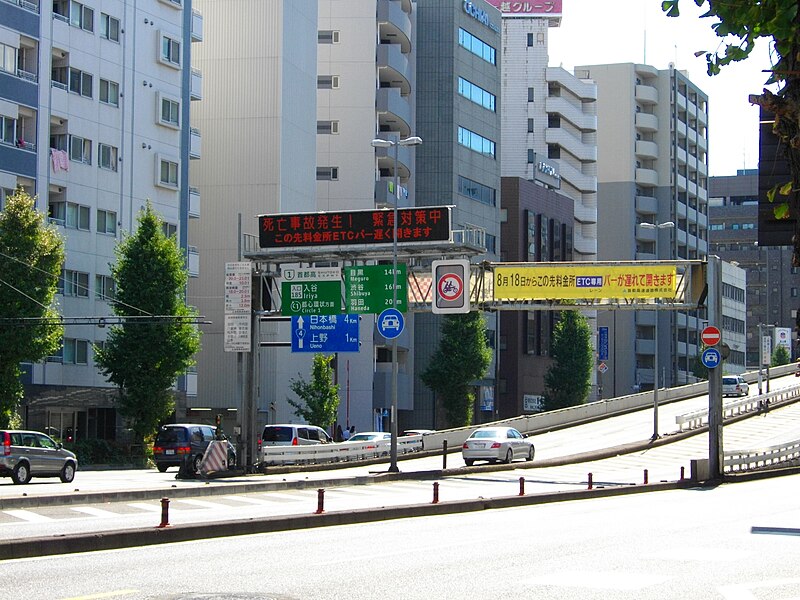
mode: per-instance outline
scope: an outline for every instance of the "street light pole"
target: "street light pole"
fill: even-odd
[[[659,327],[659,314],[657,309],[655,313],[654,346],[654,370],[653,393],[653,406],[654,410],[653,417],[653,433],[650,440],[655,440],[659,438],[658,427],[658,399],[659,377],[659,353],[658,349],[659,339],[658,331]],[[671,221],[661,223],[655,222],[655,224],[644,222],[639,224],[642,228],[655,230],[655,251],[656,259],[659,260],[658,249],[658,244],[659,230],[672,228],[676,225]]]
[[[392,266],[392,289],[393,307],[397,309],[397,263],[398,223],[399,185],[398,158],[399,146],[407,146],[418,145],[422,143],[422,139],[415,136],[400,139],[398,134],[398,141],[378,139],[373,139],[371,145],[376,148],[381,147],[386,148],[393,147],[394,151],[393,161],[394,175],[393,231]],[[398,335],[392,339],[392,375],[391,384],[392,390],[390,424],[391,439],[390,444],[390,461],[389,472],[399,472],[398,463],[398,358]]]

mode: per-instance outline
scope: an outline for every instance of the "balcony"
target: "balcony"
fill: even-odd
[[[574,232],[574,249],[578,254],[587,255],[597,255],[597,240],[584,237],[582,233],[575,229]]]
[[[658,150],[658,146],[655,142],[643,140],[637,140],[635,143],[635,152],[636,156],[646,159],[657,159],[659,154]]]
[[[635,86],[635,99],[642,104],[648,105],[657,104],[658,102],[658,89],[652,86],[639,84]]]
[[[198,69],[192,67],[191,73],[190,100],[202,100],[202,72]]]
[[[657,230],[643,227],[641,225],[637,225],[635,229],[635,240],[643,242],[648,242],[654,245],[656,238],[656,231]]]
[[[655,355],[655,341],[651,339],[640,338],[635,340],[635,353],[642,355]]]
[[[199,159],[201,156],[201,135],[199,129],[195,128],[190,128],[190,140],[189,157],[192,159]]]
[[[658,205],[656,197],[637,195],[635,199],[636,212],[643,215],[655,215],[658,211]]]
[[[655,311],[649,310],[636,310],[635,313],[635,321],[636,325],[646,326],[650,326],[654,327],[656,319],[655,316]]]
[[[545,99],[545,109],[548,114],[556,114],[570,122],[578,129],[583,132],[592,132],[597,130],[597,116],[593,114],[587,114],[582,111],[580,106],[570,102],[566,98],[559,96],[550,96]]]
[[[395,147],[389,148],[381,148],[375,148],[375,155],[378,160],[378,168],[381,172],[383,180],[393,180],[395,163],[394,158]],[[398,174],[401,183],[408,180],[410,176],[414,149],[407,146],[400,146],[396,148],[398,152],[397,160]]]
[[[559,163],[559,172],[563,181],[565,181],[583,193],[597,193],[597,177],[592,175],[586,175],[574,167],[561,160]]]
[[[593,145],[585,145],[582,141],[571,135],[565,130],[561,128],[547,128],[545,131],[545,139],[547,144],[554,144],[559,146],[582,162],[597,162],[597,148]]]
[[[655,115],[639,112],[635,116],[635,125],[637,129],[648,132],[654,132],[658,131],[658,119]]]
[[[189,207],[188,216],[191,218],[199,218],[201,213],[200,212],[201,208],[200,201],[201,198],[199,189],[194,187],[189,187]]]
[[[397,196],[393,193],[394,187],[394,177],[381,177],[375,184],[375,206],[379,208],[393,208]],[[409,193],[408,188],[403,186],[401,181],[400,190],[400,195],[398,204],[398,208],[405,208],[410,206]]]
[[[203,17],[201,12],[196,9],[192,9],[191,32],[191,36],[192,42],[201,42],[203,39]]]
[[[401,96],[407,96],[411,91],[411,86],[408,79],[409,67],[408,57],[402,53],[400,44],[379,44],[377,54],[377,66],[379,70],[379,80],[382,86],[391,87],[399,87],[401,90]]]
[[[377,21],[378,25],[380,44],[400,44],[402,47],[402,52],[408,54],[411,50],[411,37],[412,27],[410,15],[403,11],[403,7],[400,3],[389,0],[378,0]]]
[[[581,101],[597,101],[597,85],[592,81],[585,81],[578,78],[561,67],[547,67],[546,72],[546,81],[560,86],[579,98]]]
[[[376,101],[376,110],[378,114],[379,128],[380,131],[391,131],[400,132],[401,137],[407,137],[411,131],[410,125],[411,121],[411,107],[409,101],[401,96],[400,88],[381,88],[377,90]]]
[[[658,172],[652,169],[636,168],[635,171],[635,184],[650,187],[658,187]]]

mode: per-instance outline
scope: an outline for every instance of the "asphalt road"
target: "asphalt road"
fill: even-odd
[[[684,600],[797,600],[800,581],[796,566],[800,560],[800,506],[797,501],[798,475],[700,490],[680,490],[442,516],[235,537],[57,557],[5,561],[0,564],[0,589],[6,596],[44,599],[133,599],[212,600],[381,598],[388,600],[472,599],[625,600],[677,599]]]

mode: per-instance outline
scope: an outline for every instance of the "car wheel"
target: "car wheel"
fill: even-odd
[[[535,452],[534,446],[530,446],[526,460],[530,462],[534,460],[534,456]]]
[[[30,481],[31,477],[29,466],[27,462],[21,462],[13,469],[12,479],[15,484],[26,484]]]
[[[505,460],[505,464],[509,464],[512,462],[513,458],[513,451],[512,449],[508,449]]]
[[[157,464],[156,466],[158,471],[162,473],[166,472],[168,468],[168,465],[164,464]]]
[[[200,455],[196,455],[192,463],[192,467],[193,473],[197,474],[198,473],[200,472],[200,468],[202,461],[202,456]]]
[[[464,459],[465,465],[469,467],[474,465],[474,459]]]
[[[70,483],[73,481],[75,474],[75,465],[71,462],[66,462],[62,468],[60,474],[60,480],[64,483]]]

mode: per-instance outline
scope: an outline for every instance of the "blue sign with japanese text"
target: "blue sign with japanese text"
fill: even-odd
[[[339,352],[358,352],[360,344],[359,339],[359,316],[355,314],[342,314],[338,315],[321,315],[291,316],[291,322],[292,352],[334,353]]]
[[[607,326],[598,327],[598,359],[601,361],[605,361],[609,359],[609,329]]]

